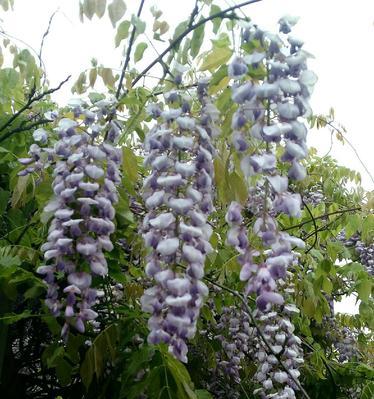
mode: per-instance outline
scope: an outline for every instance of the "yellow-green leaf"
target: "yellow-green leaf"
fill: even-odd
[[[90,20],[91,20],[95,12],[96,4],[96,0],[84,0],[83,7],[83,12],[86,17]]]
[[[97,70],[96,68],[92,68],[89,73],[89,83],[91,87],[94,87],[96,81],[97,75]]]
[[[11,206],[14,208],[24,203],[24,199],[26,192],[28,182],[30,175],[25,175],[27,176],[21,176],[19,177],[12,196],[11,202]]]
[[[124,0],[113,0],[113,1],[108,7],[108,9],[109,17],[113,26],[114,27],[115,27],[117,22],[122,18],[125,13],[127,9],[126,4],[122,1]]]
[[[227,47],[228,48],[214,48],[208,55],[205,59],[200,69],[201,71],[205,71],[207,70],[211,72],[221,65],[226,63],[231,57],[232,53],[231,49]]]
[[[101,68],[99,71],[99,73],[102,78],[105,85],[113,88],[115,84],[115,79],[112,72],[112,69],[108,68]]]
[[[144,52],[148,46],[146,43],[142,42],[137,45],[134,55],[134,61],[137,62],[142,59]]]
[[[138,170],[137,159],[135,155],[131,149],[124,146],[123,151],[123,170],[124,174],[128,177],[128,179],[134,183],[137,181],[138,175]]]
[[[106,7],[106,0],[95,0],[95,9],[96,15],[100,18],[104,15]]]
[[[115,38],[115,45],[117,48],[122,40],[127,38],[129,34],[129,29],[131,24],[130,21],[126,20],[120,23],[117,29],[117,32]]]

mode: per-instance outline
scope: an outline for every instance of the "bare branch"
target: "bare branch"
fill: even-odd
[[[314,232],[315,238],[313,243],[312,246],[309,247],[305,253],[307,254],[308,253],[316,246],[318,239],[318,230],[315,218],[309,207],[305,201],[304,200],[303,196],[301,196],[301,199],[303,204],[310,216],[314,226]]]
[[[116,94],[116,98],[119,99],[120,94],[124,77],[125,76],[125,72],[128,66],[130,59],[131,52],[135,37],[136,29],[136,27],[134,23],[133,27],[129,41],[129,43],[126,54],[124,65],[122,69],[121,73]],[[138,19],[139,18],[141,14],[144,4],[145,0],[141,0],[137,14]]]
[[[39,59],[39,66],[42,67],[42,53],[44,45],[45,40],[47,36],[50,32],[50,30],[53,19],[59,10],[60,9],[58,9],[54,11],[50,17],[49,20],[47,28],[42,37],[39,53],[38,57]]]
[[[292,226],[282,229],[282,231],[288,231],[294,229],[299,228],[303,226],[316,220],[322,219],[332,215],[339,214],[343,214],[348,212],[352,212],[361,210],[361,207],[357,207],[353,208],[350,208],[323,214],[324,215],[317,216],[312,219],[308,219],[308,220]]]

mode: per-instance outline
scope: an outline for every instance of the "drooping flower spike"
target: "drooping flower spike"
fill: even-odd
[[[299,217],[301,213],[301,196],[288,191],[289,179],[297,181],[305,178],[306,172],[301,160],[307,156],[306,136],[307,130],[301,118],[311,115],[308,101],[317,77],[307,69],[306,62],[308,54],[302,50],[303,42],[288,35],[288,43],[284,42],[280,36],[265,32],[252,25],[246,29],[245,40],[258,39],[265,51],[234,59],[229,69],[229,76],[235,80],[232,89],[232,98],[238,107],[232,118],[232,143],[241,158],[241,169],[246,178],[256,177],[256,186],[249,189],[249,206],[255,217],[253,232],[262,242],[262,248],[254,249],[248,241],[248,234],[241,215],[241,206],[235,202],[229,206],[226,217],[229,228],[226,242],[235,247],[239,253],[238,260],[242,267],[239,279],[246,282],[246,293],[255,295],[257,308],[256,316],[268,342],[282,358],[283,362],[289,367],[289,372],[279,369],[279,363],[259,339],[257,357],[260,364],[255,377],[262,387],[255,391],[267,398],[294,398],[298,388],[293,378],[297,381],[299,374],[298,367],[303,362],[299,339],[292,334],[294,329],[289,317],[294,307],[286,304],[284,288],[289,278],[288,268],[297,264],[298,254],[293,251],[294,247],[304,247],[303,241],[278,230],[276,215],[282,213],[291,217]],[[262,83],[253,84],[246,76],[245,64],[254,68],[263,67],[267,74]],[[298,19],[285,17],[280,20],[280,32],[288,34]],[[288,177],[278,173],[278,165],[282,162],[288,164]],[[279,160],[276,155],[276,151],[280,146],[283,150]]]
[[[166,96],[167,107],[163,111],[156,105],[149,106],[149,112],[156,120],[156,124],[149,132],[144,145],[148,154],[145,159],[145,165],[150,167],[151,172],[144,182],[143,191],[144,200],[148,212],[144,219],[142,228],[145,245],[148,249],[148,255],[146,259],[146,275],[154,279],[154,286],[146,290],[141,300],[143,310],[150,313],[148,342],[154,344],[163,342],[169,344],[169,351],[181,361],[187,362],[187,346],[186,341],[195,335],[200,308],[209,290],[203,282],[205,257],[212,249],[209,241],[212,231],[206,219],[213,209],[212,196],[213,162],[214,150],[211,139],[216,133],[215,123],[218,117],[218,112],[207,95],[207,82],[203,81],[198,84],[197,94],[202,106],[201,114],[196,119],[191,113],[189,100],[174,92]]]
[[[29,152],[30,158],[26,161],[21,158],[20,163],[31,165],[19,174],[36,172],[53,165],[53,196],[44,209],[45,214],[53,217],[49,227],[47,241],[41,248],[44,253],[45,265],[39,267],[37,272],[43,276],[48,287],[46,305],[56,317],[63,311],[65,323],[62,329],[62,336],[66,337],[71,325],[81,332],[85,332],[85,321],[96,319],[98,315],[92,308],[96,301],[97,293],[91,286],[93,276],[107,276],[108,268],[104,253],[114,248],[110,238],[115,229],[114,219],[115,215],[114,205],[118,200],[116,186],[120,181],[119,165],[121,164],[122,152],[115,144],[121,129],[120,123],[113,118],[114,103],[101,100],[92,109],[88,109],[81,100],[70,105],[74,118],[62,118],[52,115],[52,120],[55,126],[53,134],[48,137],[47,131],[39,129],[34,132],[34,139],[43,144],[54,143],[53,147],[43,147],[33,144]],[[112,113],[111,122],[106,121],[107,113]],[[63,280],[57,276],[62,272],[64,276]],[[101,134],[105,135],[105,139],[97,138]]]

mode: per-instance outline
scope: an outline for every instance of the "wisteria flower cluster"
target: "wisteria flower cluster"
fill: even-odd
[[[338,234],[338,240],[343,243],[346,247],[350,248],[354,248],[354,250],[357,254],[362,265],[366,267],[368,273],[373,276],[374,274],[374,243],[365,243],[358,232],[347,239],[346,236],[345,231],[343,231]]]
[[[122,161],[122,151],[114,146],[121,130],[121,125],[114,117],[114,103],[102,99],[90,109],[81,101],[73,102],[70,111],[74,114],[73,118],[59,118],[53,114],[49,115],[55,126],[53,134],[48,137],[47,131],[39,129],[34,132],[34,139],[42,145],[51,144],[52,147],[43,147],[33,143],[29,152],[30,158],[19,160],[23,164],[29,165],[21,174],[39,171],[49,166],[53,166],[53,180],[52,187],[54,195],[44,209],[44,214],[52,216],[47,241],[41,248],[44,253],[45,265],[39,267],[37,272],[42,275],[48,287],[46,305],[56,317],[63,311],[65,323],[62,329],[62,336],[66,337],[70,326],[74,326],[79,332],[85,332],[85,322],[96,318],[97,314],[92,308],[97,298],[97,291],[91,287],[93,277],[97,276],[102,277],[108,274],[108,266],[103,252],[113,250],[113,245],[109,236],[115,231],[115,210],[113,206],[118,200],[116,187],[121,181],[119,167]]]
[[[229,68],[229,76],[235,80],[232,90],[232,100],[239,105],[232,119],[232,141],[236,150],[241,155],[241,167],[244,175],[249,179],[255,177],[257,181],[254,193],[259,192],[262,197],[262,206],[255,206],[251,208],[255,215],[253,232],[262,242],[263,246],[260,251],[250,248],[247,231],[241,213],[241,206],[234,201],[229,207],[225,218],[229,226],[227,243],[235,247],[240,254],[238,260],[242,267],[239,279],[246,282],[246,294],[256,294],[257,317],[260,321],[263,332],[272,346],[273,353],[267,354],[267,348],[258,351],[257,358],[260,364],[256,377],[263,386],[255,392],[262,393],[265,397],[294,398],[297,387],[294,381],[299,377],[298,367],[302,361],[302,353],[299,339],[293,335],[293,327],[288,317],[286,309],[294,305],[285,305],[284,297],[278,288],[287,281],[287,269],[292,265],[297,264],[298,254],[293,251],[293,247],[305,247],[302,241],[279,230],[275,216],[282,213],[292,217],[299,217],[301,213],[301,196],[288,191],[289,178],[297,181],[305,178],[307,172],[301,162],[307,155],[306,138],[307,130],[301,119],[311,113],[308,101],[316,80],[314,73],[308,70],[306,65],[307,53],[302,50],[303,42],[290,36],[287,37],[289,45],[285,45],[281,37],[263,31],[253,25],[247,25],[243,40],[257,39],[261,44],[263,52],[255,52],[247,56],[235,58]],[[262,83],[254,84],[245,78],[249,68],[262,68],[267,71],[266,76]],[[288,372],[280,369],[276,356],[270,364],[265,357],[286,352]],[[295,21],[286,23],[287,18],[280,20],[280,31],[288,34]],[[287,177],[278,172],[278,162],[289,164]],[[276,155],[276,149],[282,147],[282,155],[279,161]],[[283,384],[285,388],[278,388],[279,384]],[[284,307],[281,315],[280,306]]]
[[[251,342],[255,333],[253,326],[250,325],[250,320],[248,315],[243,308],[233,305],[228,307],[224,307],[217,322],[217,335],[214,337],[221,342],[223,353],[217,353],[216,357],[217,363],[217,371],[222,375],[231,378],[234,382],[239,383],[241,380],[240,376],[241,364],[242,361],[251,354],[253,342]]]
[[[146,259],[146,275],[154,279],[154,286],[146,290],[141,300],[143,310],[150,313],[148,342],[154,344],[163,342],[168,344],[170,353],[183,362],[187,362],[187,346],[186,341],[195,335],[197,319],[204,298],[209,291],[203,282],[205,257],[213,250],[209,242],[212,231],[206,217],[213,211],[212,194],[213,163],[214,149],[211,139],[216,133],[215,123],[219,117],[218,112],[207,94],[207,81],[201,81],[198,85],[197,94],[202,106],[201,114],[198,119],[192,115],[190,100],[173,91],[166,95],[167,109],[163,110],[156,104],[150,105],[149,112],[157,122],[149,132],[146,139],[145,148],[148,153],[145,159],[145,165],[150,167],[151,173],[144,181],[143,194],[146,207],[148,211],[143,222],[143,234],[145,245],[149,252]]]
[[[248,361],[252,356],[254,344],[253,339],[255,335],[254,327],[251,325],[249,316],[243,307],[233,305],[224,307],[218,311],[214,299],[219,298],[221,291],[213,287],[213,291],[217,291],[215,297],[210,297],[207,301],[207,305],[212,313],[212,320],[207,323],[207,330],[200,330],[200,334],[210,339],[219,341],[222,349],[215,352],[215,364],[214,368],[210,369],[210,378],[206,385],[207,389],[217,398],[225,398],[229,397],[235,399],[240,397],[240,389],[241,377],[240,373],[243,362]],[[207,336],[208,329],[210,333]]]
[[[295,383],[301,374],[298,369],[304,362],[300,338],[294,334],[294,327],[288,316],[294,312],[299,311],[292,305],[285,306],[286,311],[282,315],[274,311],[263,313],[259,316],[259,320],[262,321],[264,326],[263,331],[265,339],[271,346],[273,353],[269,353],[268,349],[261,340],[257,340],[257,348],[256,355],[259,365],[255,378],[263,385],[254,391],[254,394],[262,394],[266,393],[264,397],[268,398],[296,398],[295,392],[299,389]],[[285,365],[286,369],[279,368],[279,359]]]
[[[323,326],[326,328],[326,335],[331,341],[337,352],[337,357],[338,361],[342,363],[346,361],[351,361],[356,358],[359,358],[360,356],[357,345],[357,337],[354,333],[350,328],[346,327],[341,328],[337,322],[335,315],[334,306],[334,302],[332,298],[325,295],[327,301],[329,305],[330,314],[324,317],[322,321]]]

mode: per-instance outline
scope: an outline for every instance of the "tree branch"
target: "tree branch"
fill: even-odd
[[[322,219],[329,216],[337,214],[343,214],[348,212],[352,212],[361,210],[361,207],[356,207],[354,208],[344,209],[339,211],[335,211],[330,213],[322,214],[324,215],[317,216],[313,218],[295,225],[282,229],[282,231],[288,231],[294,229],[299,228],[307,224],[317,220]]]
[[[38,126],[49,123],[51,121],[47,119],[42,119],[27,125],[26,124],[18,127],[9,131],[1,137],[0,138],[0,143],[4,141],[11,136],[16,133],[22,132],[25,131],[30,130]]]
[[[116,95],[117,101],[119,98],[125,73],[129,63],[130,59],[131,52],[135,37],[136,30],[136,26],[134,23],[133,27],[129,41],[129,43],[126,54],[124,65],[122,69],[121,74],[119,81],[117,90]],[[141,14],[144,4],[145,0],[141,0],[137,14],[138,19],[139,18]]]
[[[131,86],[132,87],[151,69],[158,63],[162,60],[165,55],[169,53],[169,51],[173,49],[175,45],[176,45],[185,37],[194,30],[200,26],[216,18],[222,18],[226,16],[226,14],[239,8],[258,2],[263,0],[248,0],[244,2],[233,6],[202,19],[198,22],[190,26],[176,38],[172,41],[168,47],[153,61],[132,81]]]
[[[301,196],[302,202],[304,206],[311,217],[314,227],[314,232],[315,238],[313,243],[308,249],[305,253],[306,254],[310,252],[316,245],[318,240],[318,230],[317,226],[316,221],[309,207],[306,203],[303,198],[303,196]]]
[[[35,102],[40,100],[46,96],[51,94],[57,91],[70,79],[71,75],[69,75],[66,79],[61,82],[57,87],[50,89],[36,96],[32,95],[35,93],[33,93],[30,95],[28,100],[25,105],[18,110],[15,114],[10,117],[8,121],[3,124],[0,128],[0,132],[1,132],[11,125],[21,114],[31,107],[31,105]],[[4,141],[4,139],[9,137],[9,134],[5,134],[4,136],[0,137],[0,142]]]

